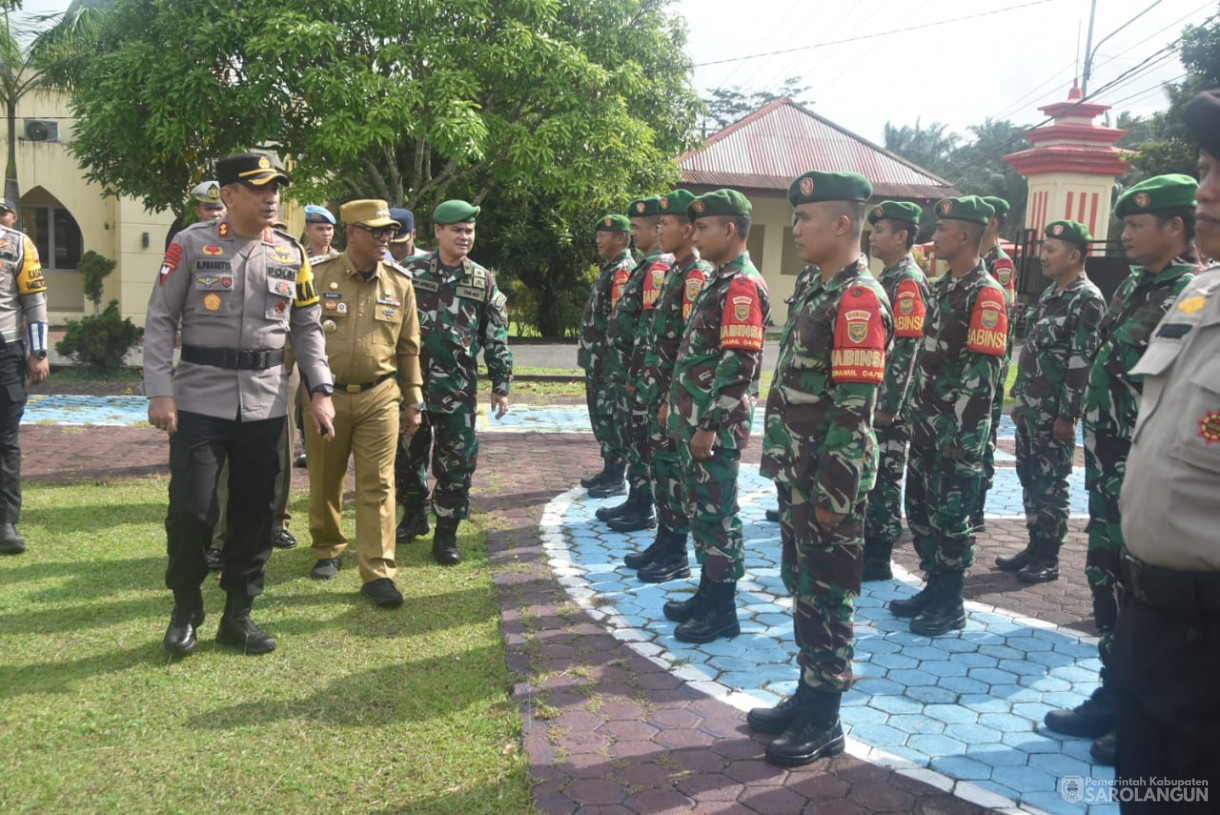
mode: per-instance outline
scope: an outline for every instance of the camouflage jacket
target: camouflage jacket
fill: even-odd
[[[750,260],[747,252],[715,270],[694,303],[681,340],[670,389],[666,429],[671,436],[689,437],[697,429],[717,430],[717,448],[743,449],[748,441],[761,368],[766,324],[770,315],[769,297],[765,281]]]
[[[1000,246],[998,242],[984,255],[983,260],[988,272],[1003,289],[1006,302],[1010,306],[1016,302],[1016,271],[1012,260],[1003,250]]]
[[[1097,346],[1099,325],[1105,310],[1105,301],[1097,287],[1084,274],[1059,292],[1056,284],[1050,285],[1041,295],[1036,306],[1028,312],[1025,337],[1020,350],[1017,376],[1013,390],[1015,400],[1014,413],[1020,415],[1032,433],[1050,434],[1055,418],[1064,417],[1074,420],[1081,416],[1083,393]]]
[[[892,267],[883,270],[879,280],[892,308],[894,323],[894,339],[892,349],[888,355],[885,376],[877,396],[877,410],[894,416],[897,421],[907,408],[916,364],[923,340],[929,289],[926,277],[910,253]]]
[[[602,262],[598,275],[592,286],[582,319],[581,332],[578,350],[578,365],[587,372],[596,375],[603,369],[607,352],[606,339],[607,327],[613,307],[613,288],[616,275],[626,275],[635,263],[629,249],[625,250],[611,260]]]
[[[1109,303],[1106,313],[1101,322],[1097,350],[1088,378],[1084,399],[1085,427],[1093,430],[1102,429],[1108,435],[1121,440],[1129,440],[1137,417],[1142,383],[1142,376],[1128,373],[1145,352],[1154,329],[1179,294],[1194,277],[1199,268],[1190,261],[1178,258],[1171,262],[1164,270],[1154,273],[1140,267],[1132,267],[1132,274],[1120,283]]]
[[[776,372],[767,403],[761,472],[779,483],[812,492],[817,506],[835,513],[849,514],[876,482],[877,452],[873,421],[877,390],[886,373],[886,352],[893,339],[894,327],[888,299],[881,284],[870,275],[862,257],[825,282],[820,274],[812,275],[799,300],[793,303],[782,335]]]
[[[1007,341],[1007,311],[1002,287],[987,274],[981,260],[977,267],[959,279],[948,273],[939,278],[931,289],[923,346],[916,368],[916,379],[909,412],[912,445],[919,447],[953,447],[952,455],[981,456],[990,434],[992,402],[999,383],[999,372]]]
[[[647,405],[657,405],[669,390],[685,323],[695,301],[713,272],[712,265],[701,259],[696,250],[689,255],[675,262],[666,276],[655,307],[651,312],[651,326],[644,329],[651,337],[645,351],[641,381],[641,400]]]
[[[508,395],[512,376],[512,355],[507,343],[508,316],[505,296],[498,290],[492,272],[467,258],[459,271],[448,269],[440,265],[439,254],[408,265],[416,295],[421,343],[420,362],[423,372],[425,402],[429,411],[449,413],[475,409],[478,396],[477,356],[481,348],[495,394]]]
[[[635,266],[615,303],[607,325],[607,338],[609,349],[607,356],[607,369],[611,378],[621,384],[639,384],[642,374],[644,347],[640,344],[647,341],[644,321],[645,295],[647,289],[653,307],[673,257],[656,249]]]

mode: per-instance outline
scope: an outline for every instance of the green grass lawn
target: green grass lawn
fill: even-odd
[[[272,556],[266,593],[255,605],[255,618],[279,639],[277,652],[252,658],[215,646],[213,640],[224,596],[213,578],[204,586],[208,615],[196,654],[174,659],[160,647],[172,600],[163,586],[166,482],[160,478],[100,485],[51,486],[26,484],[22,531],[31,546],[27,554],[0,559],[0,752],[0,812],[519,813],[530,811],[528,769],[520,748],[520,720],[512,702],[486,550],[486,535],[475,523],[463,524],[463,565],[447,569],[432,564],[426,541],[400,546],[398,584],[407,598],[401,610],[382,612],[358,595],[359,578],[350,552],[338,579],[325,584],[307,578],[313,558],[307,545]],[[294,532],[307,543],[304,497],[294,502]]]

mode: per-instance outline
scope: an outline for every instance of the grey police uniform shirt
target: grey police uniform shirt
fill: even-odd
[[[44,278],[37,250],[28,236],[15,229],[0,227],[0,334],[6,343],[16,343],[23,338],[23,319],[31,323],[47,323],[47,310]]]
[[[1220,265],[1214,265],[1186,286],[1154,331],[1147,351],[1130,373],[1143,375],[1143,393],[1120,499],[1124,540],[1132,554],[1150,564],[1183,571],[1220,571]]]
[[[276,364],[264,370],[238,370],[182,361],[173,372],[174,335],[180,324],[182,345],[235,350],[283,349],[290,334],[296,363],[311,386],[334,383],[326,357],[318,296],[305,250],[292,237],[269,228],[253,239],[236,236],[227,219],[195,224],[178,233],[168,249],[150,297],[144,339],[145,392],[148,397],[174,396],[177,409],[225,419],[260,420],[286,415],[288,403],[286,366]]]

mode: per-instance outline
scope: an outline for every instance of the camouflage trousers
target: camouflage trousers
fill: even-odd
[[[616,420],[622,440],[627,464],[627,484],[631,489],[647,488],[649,483],[649,419],[646,406],[634,395],[629,394],[624,386],[616,385]]]
[[[1009,370],[1011,354],[1011,343],[1008,352],[1001,365],[998,382],[992,405],[990,434],[982,458],[982,478],[979,490],[979,496],[974,514],[980,518],[984,517],[987,494],[994,485],[995,466],[994,461],[997,444],[998,428],[1003,414],[1004,390]]]
[[[743,527],[739,517],[738,482],[740,451],[714,447],[712,458],[704,461],[695,460],[690,453],[691,433],[686,433],[675,440],[679,455],[679,464],[682,475],[683,499],[697,558],[707,579],[712,582],[733,582],[744,576],[744,546]]]
[[[398,454],[395,463],[395,474],[398,500],[405,508],[424,507],[429,498],[428,481],[429,459],[436,479],[435,488],[432,492],[432,506],[438,517],[465,519],[469,516],[469,492],[480,446],[475,430],[476,413],[472,410],[461,410],[453,413],[423,412],[421,427],[408,440],[400,437]]]
[[[832,532],[824,531],[816,524],[814,496],[804,490],[777,484],[781,520],[782,554],[781,575],[785,586],[794,598],[793,618],[794,634],[803,681],[810,687],[841,692],[849,689],[853,680],[854,635],[854,599],[860,595],[862,571],[864,501],[860,502]]]
[[[617,415],[617,404],[616,389],[607,381],[602,372],[595,369],[586,372],[586,399],[590,422],[595,438],[599,445],[602,458],[608,462],[617,462],[624,459],[623,445]]]
[[[1104,657],[1108,653],[1114,627],[1123,599],[1119,567],[1123,540],[1119,502],[1129,444],[1125,439],[1109,438],[1108,434],[1095,432],[1090,425],[1085,427],[1085,458],[1089,516],[1087,531],[1086,577],[1092,593],[1094,620],[1101,633],[1100,649]]]
[[[912,445],[907,472],[905,504],[908,527],[912,534],[921,569],[928,574],[966,571],[972,564],[975,550],[973,528],[969,520],[970,513],[977,504],[982,478],[982,465],[979,457],[968,455],[956,460],[947,457],[936,447],[919,447]]]
[[[682,466],[676,443],[657,420],[655,407],[649,410],[649,447],[651,475],[655,505],[659,524],[666,529],[684,535],[690,533],[690,522],[685,510]]]
[[[1055,440],[1049,427],[1040,428],[1032,432],[1023,424],[1019,424],[1016,433],[1016,471],[1023,490],[1023,501],[1030,542],[1041,546],[1052,545],[1056,553],[1066,536],[1070,502],[1069,477],[1073,467],[1074,442],[1065,444]]]
[[[902,483],[907,460],[909,429],[903,425],[892,425],[887,427],[875,427],[879,459],[876,481],[873,488],[868,494],[864,533],[865,540],[881,542],[891,545],[902,535]]]

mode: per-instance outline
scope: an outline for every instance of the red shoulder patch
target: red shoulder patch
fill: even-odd
[[[684,283],[683,302],[682,314],[684,323],[688,318],[695,300],[705,287],[707,280],[705,271],[697,265],[687,273]]]
[[[1010,303],[1015,301],[1015,268],[1011,259],[1007,257],[1003,257],[997,259],[991,271],[992,274],[1004,289],[1006,296],[1006,301]]]
[[[1000,290],[987,286],[980,290],[972,312],[968,336],[967,351],[999,356],[1004,356],[1007,344],[1007,308],[1005,302],[1005,294]]]
[[[757,287],[753,281],[743,277],[737,277],[730,282],[721,321],[720,344],[722,349],[737,349],[753,351],[762,351],[764,343],[764,332],[761,302]]]
[[[669,266],[663,262],[656,262],[650,266],[645,275],[643,286],[643,310],[655,310]]]
[[[617,304],[630,277],[630,269],[624,267],[620,267],[614,271],[611,287],[611,301],[612,307]]]
[[[175,241],[170,244],[166,251],[160,268],[158,284],[163,285],[174,270],[175,271],[181,259],[183,249],[182,245]]]
[[[863,286],[851,286],[839,301],[836,320],[831,375],[834,383],[855,383],[878,384],[884,380],[886,351],[886,336],[880,304],[875,291]]]
[[[926,313],[926,306],[919,285],[915,280],[908,278],[900,282],[895,295],[894,311],[895,331],[895,338],[919,338],[923,336]]]

